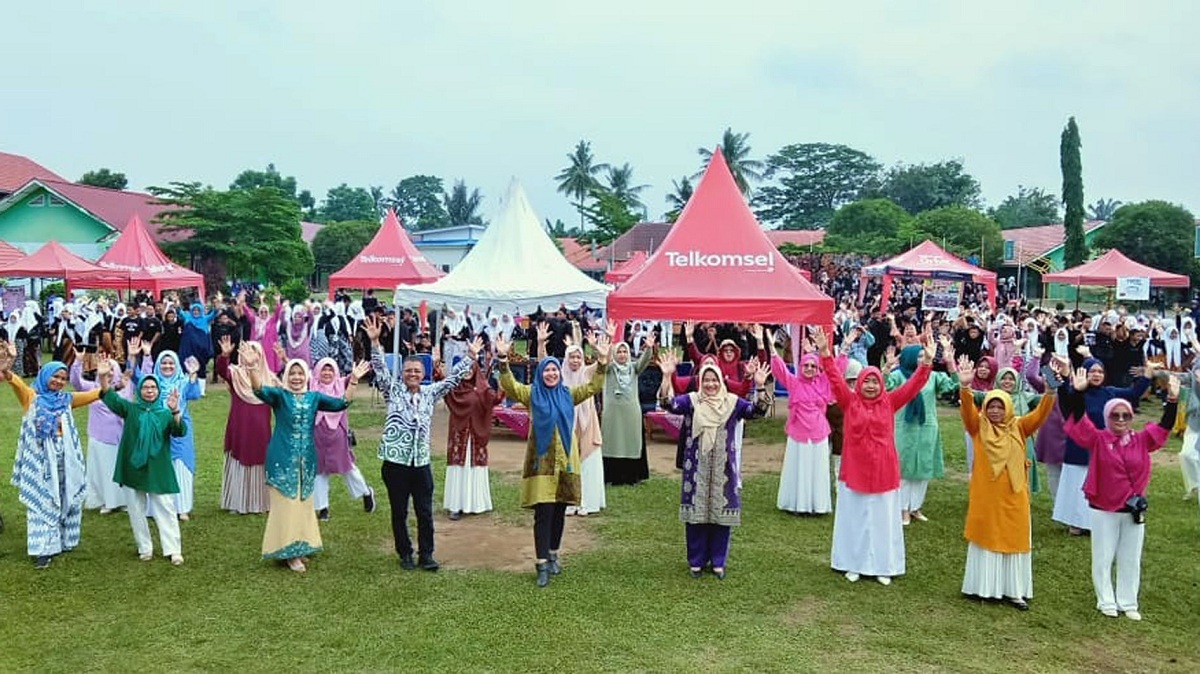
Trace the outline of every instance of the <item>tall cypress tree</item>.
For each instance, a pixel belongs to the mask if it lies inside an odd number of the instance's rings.
[[[1081,264],[1086,261],[1088,253],[1084,229],[1084,195],[1083,190],[1080,135],[1074,117],[1071,117],[1061,136],[1060,149],[1060,162],[1062,174],[1062,192],[1065,209],[1064,226],[1065,230],[1064,263],[1067,269]]]

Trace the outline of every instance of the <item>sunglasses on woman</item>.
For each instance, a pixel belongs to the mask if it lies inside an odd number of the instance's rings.
[[[1110,416],[1111,419],[1118,421],[1127,421],[1132,420],[1133,416],[1131,413],[1123,412],[1113,412]]]

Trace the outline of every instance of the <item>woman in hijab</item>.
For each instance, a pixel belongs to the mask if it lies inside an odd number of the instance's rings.
[[[1186,401],[1182,448],[1179,454],[1185,492],[1184,499],[1190,499],[1195,493],[1200,503],[1200,466],[1200,448],[1197,443],[1200,438],[1200,363],[1191,371],[1190,384],[1185,391]]]
[[[11,346],[16,356],[12,365],[13,373],[20,377],[26,376],[26,372],[24,354],[26,350],[27,338],[27,332],[24,326],[23,311],[18,308],[14,308],[0,328],[0,342],[5,342]]]
[[[649,469],[644,434],[641,407],[638,397],[637,378],[649,364],[654,350],[655,338],[653,332],[645,332],[645,347],[636,362],[632,360],[630,346],[622,341],[614,343],[612,358],[606,375],[602,402],[601,425],[603,429],[602,448],[604,480],[614,485],[635,485],[649,478]],[[610,342],[615,335],[617,325],[609,320],[605,331]]]
[[[475,362],[471,374],[448,393],[444,400],[449,411],[447,457],[443,506],[448,511],[451,520],[459,520],[464,513],[475,514],[491,511],[493,507],[490,490],[488,446],[493,422],[493,409],[502,397],[489,383],[491,361],[482,356]]]
[[[826,416],[828,406],[834,402],[828,379],[821,370],[818,356],[813,353],[804,354],[800,360],[799,372],[794,374],[788,370],[786,363],[775,351],[773,335],[768,335],[767,343],[771,356],[771,370],[776,382],[782,383],[787,391],[788,417],[786,425],[787,442],[777,498],[777,509],[796,514],[825,514],[832,511],[830,472],[830,426]],[[838,359],[838,366],[843,367],[847,359],[844,355]]]
[[[347,408],[359,375],[369,366],[364,362],[353,371],[345,398],[335,398],[309,390],[310,371],[306,362],[299,360],[289,361],[284,367],[283,387],[266,386],[259,376],[261,355],[244,344],[239,353],[240,364],[247,369],[254,394],[275,411],[275,427],[267,450],[266,473],[270,506],[262,547],[263,559],[284,561],[290,569],[298,573],[305,573],[307,557],[321,551],[322,543],[316,513],[312,502],[318,459],[312,430],[319,412],[341,412]]]
[[[239,310],[249,326],[249,340],[260,344],[265,357],[267,368],[272,372],[279,372],[282,365],[276,353],[275,346],[280,340],[278,329],[278,325],[285,308],[281,296],[275,295],[276,306],[273,313],[265,301],[255,310],[248,309],[243,303],[239,303]]]
[[[312,362],[312,354],[310,348],[312,321],[312,315],[304,304],[291,307],[284,315],[277,330],[280,342],[283,344],[286,356],[289,360],[296,359]]]
[[[970,480],[969,497],[964,535],[968,542],[967,560],[962,587],[963,595],[991,599],[1005,599],[1019,610],[1029,610],[1027,600],[1032,597],[1031,523],[1028,473],[1027,442],[1048,416],[1054,404],[1053,394],[1042,397],[1036,408],[1017,415],[1013,399],[1005,390],[999,389],[986,393],[979,409],[969,388],[973,374],[972,364],[964,356],[959,363],[961,415],[965,430],[971,435],[976,456]],[[1001,371],[1001,382],[1005,372],[1013,372],[1009,367]]]
[[[224,440],[225,458],[220,499],[221,509],[240,514],[263,513],[269,509],[265,477],[266,452],[271,433],[271,410],[254,394],[246,367],[230,363],[236,346],[228,335],[219,342],[220,352],[215,361],[215,371],[228,385],[230,404]],[[256,342],[243,342],[247,349],[254,351],[259,358],[256,365],[260,380],[267,386],[280,386],[276,374],[267,368],[262,346]]]
[[[981,356],[975,363],[974,375],[971,382],[970,391],[981,395],[985,394],[993,389],[998,368],[996,359],[990,356]],[[964,439],[967,469],[968,473],[972,472],[974,454],[970,436],[964,430]]]
[[[603,437],[594,398],[588,398],[575,406],[575,421],[573,433],[578,443],[581,461],[581,495],[579,507],[569,506],[565,514],[583,516],[601,511],[607,506],[605,488],[605,458],[602,451]],[[596,363],[587,364],[581,346],[577,344],[570,344],[566,350],[562,377],[565,385],[571,388],[586,386],[594,375]]]
[[[1174,374],[1169,378],[1167,398],[1160,423],[1147,425],[1140,433],[1132,430],[1134,407],[1127,398],[1113,395],[1104,402],[1100,413],[1105,422],[1105,427],[1097,426],[1089,408],[1088,395],[1095,396],[1092,371],[1079,369],[1070,382],[1060,386],[1060,404],[1067,419],[1066,431],[1071,442],[1089,453],[1089,462],[1082,490],[1090,510],[1092,577],[1098,610],[1106,616],[1116,618],[1121,611],[1130,620],[1141,621],[1138,602],[1142,551],[1145,533],[1146,494],[1151,472],[1151,453],[1161,448],[1168,438],[1176,417],[1180,382]],[[1116,587],[1114,593],[1113,580],[1114,561],[1116,565]]]
[[[1041,402],[1042,395],[1032,391],[1028,382],[1016,369],[1010,367],[1000,368],[995,380],[996,390],[1003,391],[1009,396],[1014,415],[1019,417],[1033,412]],[[1030,462],[1028,481],[1030,495],[1039,493],[1041,489],[1040,481],[1036,468],[1036,452],[1034,446],[1034,435],[1030,434],[1027,444],[1027,458]],[[983,400],[986,395],[973,391],[973,398],[978,409],[983,410]],[[1043,427],[1048,419],[1039,424],[1039,429]]]
[[[944,477],[944,454],[936,408],[936,399],[959,388],[959,381],[954,375],[954,356],[952,344],[948,336],[942,336],[943,359],[949,372],[933,371],[920,388],[920,392],[895,417],[895,445],[899,452],[901,481],[900,494],[901,524],[907,526],[913,518],[924,523],[929,520],[922,510],[930,480]],[[900,353],[898,368],[887,375],[886,386],[889,390],[895,390],[913,377],[918,369],[924,349],[920,346],[907,346]],[[925,332],[927,343],[933,343],[931,333]]]
[[[179,490],[175,497],[175,511],[179,519],[185,521],[189,520],[194,501],[195,447],[192,419],[190,415],[189,402],[200,399],[201,395],[199,380],[199,365],[194,358],[185,361],[182,368],[178,354],[163,350],[155,360],[154,373],[159,383],[161,395],[168,397],[178,390],[181,411],[185,428],[184,435],[171,438],[171,455]],[[158,513],[152,503],[151,512],[157,517]]]
[[[198,376],[202,379],[206,374],[206,367],[213,354],[213,346],[211,336],[211,323],[218,318],[219,312],[214,308],[206,314],[202,304],[193,302],[188,313],[182,314],[181,318],[183,323],[178,354],[185,361],[194,357],[198,365]],[[191,427],[189,419],[186,426]]]
[[[162,331],[158,339],[153,343],[152,354],[155,358],[163,351],[179,352],[181,345],[183,323],[178,317],[178,311],[173,307],[169,307],[163,311]]]
[[[534,509],[534,536],[536,555],[537,585],[542,588],[549,584],[551,576],[562,572],[558,557],[567,506],[579,505],[581,488],[579,438],[574,435],[574,407],[578,404],[602,391],[610,345],[607,335],[602,335],[594,345],[599,358],[595,373],[586,386],[569,387],[563,383],[561,362],[556,358],[548,357],[539,361],[531,385],[519,384],[510,371],[508,360],[511,343],[499,338],[495,345],[500,367],[500,386],[509,397],[529,409],[530,427],[522,473],[521,506]]]
[[[685,523],[689,570],[692,578],[699,578],[707,565],[718,579],[724,579],[732,529],[741,523],[741,480],[739,456],[734,444],[734,430],[738,421],[763,416],[769,404],[761,395],[754,405],[726,390],[722,371],[712,361],[703,361],[697,374],[699,384],[697,392],[676,396],[668,374],[673,373],[677,363],[673,353],[665,350],[658,362],[664,373],[659,403],[668,411],[691,419],[688,443],[685,449],[679,518]],[[752,359],[746,365],[746,372],[759,388],[765,383],[769,370]]]
[[[113,376],[111,369],[98,369],[97,376],[106,390],[102,398],[105,407],[124,421],[121,434],[113,479],[124,488],[130,521],[139,557],[143,561],[151,561],[153,557],[153,544],[147,521],[147,503],[152,504],[152,512],[158,529],[162,553],[176,566],[183,564],[180,528],[172,497],[180,489],[171,462],[170,439],[184,435],[185,429],[180,404],[180,393],[177,388],[167,396],[165,408],[158,378],[152,374],[140,378],[136,403],[129,401],[107,386],[107,380]]]
[[[127,505],[124,491],[114,478],[123,424],[122,418],[104,405],[90,405],[89,412],[87,434],[85,509],[98,509],[103,516]],[[85,361],[92,360],[92,356],[86,355],[76,359],[70,370],[71,385],[76,391],[84,392],[100,388],[98,364],[89,363],[91,379],[84,377]],[[117,361],[105,358],[107,369],[111,374],[108,387],[127,400],[132,400],[133,381],[137,380],[137,374],[131,370],[129,377],[123,376]]]
[[[17,452],[10,482],[18,488],[19,500],[27,507],[27,550],[37,569],[46,569],[55,555],[72,549],[79,545],[83,505],[86,491],[84,456],[71,410],[95,402],[104,391],[98,389],[84,393],[71,393],[66,390],[69,377],[68,368],[63,362],[53,361],[41,367],[32,389],[18,376],[11,372],[16,353],[10,345],[0,345],[0,380],[9,382],[24,412],[18,435]]]
[[[1091,511],[1083,490],[1088,475],[1090,460],[1090,449],[1074,440],[1068,430],[1068,435],[1058,491],[1056,495],[1052,516],[1053,520],[1067,525],[1072,535],[1082,535],[1091,529]],[[1089,358],[1084,361],[1082,369],[1087,373],[1086,386],[1082,393],[1083,404],[1087,415],[1095,427],[1102,430],[1106,428],[1105,405],[1114,398],[1122,399],[1134,406],[1151,385],[1148,377],[1153,376],[1153,365],[1148,363],[1144,371],[1144,376],[1137,378],[1130,388],[1119,388],[1103,385],[1106,376],[1104,365],[1096,358]],[[1060,390],[1060,397],[1065,394]]]
[[[44,323],[41,312],[37,302],[28,299],[22,312],[22,321],[26,334],[25,352],[19,352],[18,357],[22,358],[24,371],[32,373],[38,370],[40,362],[42,343],[44,332]]]
[[[329,501],[329,479],[331,475],[341,475],[353,499],[362,499],[365,512],[371,513],[375,511],[374,490],[367,484],[357,464],[350,440],[352,434],[348,424],[348,416],[345,411],[335,412],[318,412],[313,432],[313,438],[317,451],[317,472],[314,488],[314,505],[320,521],[330,520]],[[342,399],[352,380],[356,381],[364,375],[366,371],[356,371],[343,377],[335,361],[327,358],[317,362],[315,370],[316,374],[310,382],[309,390],[334,399]]]
[[[849,389],[839,373],[823,329],[814,328],[813,339],[822,356],[822,367],[829,379],[834,396],[843,413],[843,455],[840,468],[831,557],[831,568],[844,574],[848,581],[857,582],[862,575],[874,576],[882,585],[890,585],[892,577],[905,574],[906,565],[903,528],[897,513],[900,509],[900,469],[894,429],[897,412],[920,394],[930,376],[935,347],[931,342],[926,345],[915,373],[898,388],[890,392],[885,389],[882,372],[872,366],[860,372],[854,391]]]

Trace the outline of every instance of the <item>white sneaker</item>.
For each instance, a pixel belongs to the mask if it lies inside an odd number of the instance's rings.
[[[148,552],[146,553],[139,553],[139,559],[144,562],[153,561],[153,552]]]
[[[845,572],[845,577],[848,581],[853,583],[858,581],[860,578],[860,574],[853,572]]]
[[[1114,609],[1101,609],[1101,613],[1107,617],[1114,618],[1118,617],[1118,612]]]
[[[875,578],[881,585],[888,586],[891,584],[891,578],[884,576],[879,576]]]
[[[1138,611],[1134,610],[1128,610],[1123,614],[1129,619],[1135,621],[1141,621],[1142,617]]]

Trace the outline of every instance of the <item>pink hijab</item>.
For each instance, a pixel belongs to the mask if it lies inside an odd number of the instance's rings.
[[[309,385],[310,391],[316,392],[336,398],[344,398],[345,388],[345,381],[341,374],[336,362],[330,358],[324,358],[317,362]],[[346,411],[339,412],[317,412],[317,424],[323,423],[331,430],[337,429],[346,416]],[[332,383],[326,384],[321,383],[321,374],[325,366],[331,366],[335,375]]]

